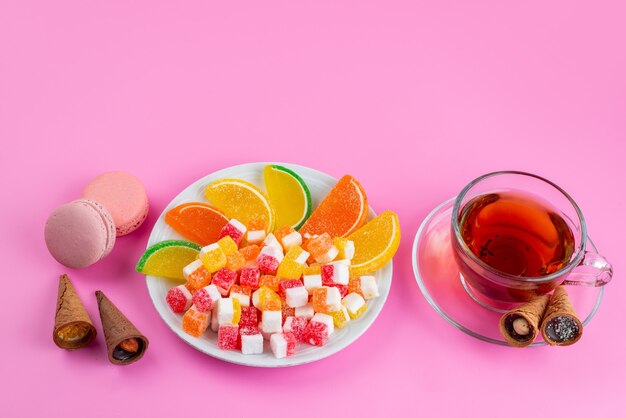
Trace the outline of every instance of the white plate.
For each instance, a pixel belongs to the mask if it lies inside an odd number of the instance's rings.
[[[155,307],[162,319],[178,337],[200,351],[214,357],[230,362],[248,366],[273,367],[292,366],[312,362],[329,356],[345,348],[360,337],[374,321],[382,309],[390,289],[392,277],[392,261],[375,273],[381,296],[367,302],[367,311],[359,319],[352,321],[343,329],[336,329],[325,346],[317,347],[299,342],[295,355],[281,359],[275,359],[269,347],[269,342],[265,342],[264,354],[244,355],[238,351],[219,350],[217,343],[217,334],[208,329],[202,337],[198,338],[186,334],[182,329],[182,315],[173,313],[165,301],[167,291],[179,283],[153,276],[146,276],[148,291]],[[154,226],[148,241],[148,247],[164,240],[185,239],[164,222],[165,213],[179,204],[192,201],[206,202],[204,191],[207,185],[216,180],[223,178],[236,178],[248,181],[263,189],[263,168],[269,164],[279,164],[291,169],[301,176],[310,189],[314,209],[335,184],[337,180],[331,176],[313,169],[291,164],[279,163],[250,163],[224,169],[213,173],[193,183],[172,200],[159,217]],[[370,206],[368,217],[369,220],[376,216]]]

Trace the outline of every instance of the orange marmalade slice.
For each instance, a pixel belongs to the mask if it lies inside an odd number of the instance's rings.
[[[175,230],[186,238],[202,246],[208,245],[217,241],[221,230],[228,222],[228,218],[218,209],[208,204],[200,202],[191,202],[182,204],[168,211],[165,216],[165,221]]]
[[[365,192],[357,180],[349,175],[344,175],[314,211],[299,231],[304,236],[308,236],[318,235],[326,232],[333,237],[342,237],[350,234],[358,229],[365,224],[368,212],[368,207],[367,198]]]

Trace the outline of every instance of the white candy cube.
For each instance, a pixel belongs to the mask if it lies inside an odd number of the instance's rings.
[[[266,237],[266,231],[264,230],[251,230],[247,232],[247,236],[246,237],[248,244],[257,244],[262,242]]]
[[[326,324],[328,328],[328,335],[330,336],[334,331],[334,322],[332,316],[325,314],[321,313],[317,313],[311,318],[311,322],[318,322]]]
[[[309,294],[304,286],[297,286],[299,287],[287,288],[285,291],[285,297],[287,305],[294,308],[303,306],[308,303]]]
[[[243,334],[241,336],[241,350],[243,354],[259,354],[263,353],[263,337],[261,333],[257,333],[249,335]]]
[[[307,319],[311,319],[314,316],[315,312],[313,307],[312,304],[308,303],[305,305],[300,307],[296,307],[294,315],[297,317],[303,317]]]
[[[287,355],[287,342],[282,333],[276,333],[271,336],[270,341],[270,345],[272,352],[276,358],[285,358]]]
[[[302,237],[300,233],[296,231],[295,231],[288,234],[282,238],[282,242],[281,243],[283,248],[285,252],[289,251],[291,248],[297,245],[301,245],[302,243]]]
[[[235,309],[232,298],[222,298],[218,300],[217,307],[217,311],[218,325],[226,325],[224,324],[232,325],[235,313]]]
[[[266,247],[263,248],[271,247],[275,248],[280,251],[281,254],[283,254],[283,250],[282,246],[278,240],[273,233],[269,233],[263,241],[263,242]]]
[[[345,306],[349,313],[352,318],[359,313],[357,312],[365,305],[365,301],[362,296],[357,293],[350,293],[344,297],[341,303]]]
[[[307,275],[303,276],[303,280],[304,286],[307,291],[307,292],[312,293],[313,289],[317,288],[322,287],[322,279],[321,274],[314,274],[312,275]]]
[[[232,218],[228,223],[239,231],[240,231],[243,236],[246,233],[247,229],[247,227],[242,223],[236,219]]]
[[[379,297],[379,292],[376,280],[374,276],[362,276],[359,278],[360,282],[360,289],[363,294],[364,298],[367,300],[374,298]]]
[[[281,332],[282,328],[282,311],[266,311],[268,310],[262,312],[262,321],[261,328],[264,333],[274,333]]]

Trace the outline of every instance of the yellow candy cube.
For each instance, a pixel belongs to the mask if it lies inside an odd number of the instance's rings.
[[[333,242],[334,246],[338,249],[339,253],[336,259],[341,260],[351,260],[354,256],[355,251],[354,242],[347,239],[343,237],[336,237]]]
[[[299,279],[302,275],[303,269],[303,265],[291,259],[284,258],[280,264],[277,271],[277,277],[284,279]]]
[[[220,246],[216,243],[208,245],[202,248],[200,252],[200,259],[207,270],[211,273],[213,273],[226,266],[227,260],[226,255]]]
[[[347,324],[351,319],[347,310],[345,306],[341,306],[340,310],[329,312],[328,314],[333,317],[334,326],[337,328],[342,328],[347,325]]]
[[[357,293],[350,293],[345,296],[341,302],[342,305],[346,308],[351,319],[355,319],[361,316],[366,310],[367,306],[363,297]]]
[[[310,255],[307,251],[304,251],[300,245],[294,245],[285,255],[284,259],[289,259],[295,261],[303,266],[305,264]]]
[[[222,250],[226,256],[236,253],[238,251],[238,247],[235,241],[231,237],[227,235],[220,239],[217,243]]]

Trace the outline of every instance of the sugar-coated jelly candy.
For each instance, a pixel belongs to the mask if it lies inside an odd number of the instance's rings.
[[[227,259],[226,268],[230,269],[230,270],[238,272],[245,266],[246,266],[247,262],[244,257],[241,253],[237,251],[233,254],[227,255]]]
[[[328,287],[333,287],[337,289],[339,291],[341,299],[342,298],[343,298],[349,293],[348,291],[348,287],[347,285],[337,284],[335,283]]]
[[[244,247],[242,247],[239,251],[244,257],[246,261],[255,261],[259,254],[261,250],[261,247],[257,245],[253,244],[254,245],[248,245]]]
[[[219,326],[218,335],[218,348],[225,350],[237,350],[238,346],[239,328],[237,325],[230,325],[226,324]]]
[[[236,219],[232,218],[222,229],[219,235],[221,239],[226,236],[230,236],[237,246],[240,244],[247,229],[245,225]]]
[[[260,271],[257,267],[253,266],[246,266],[241,269],[240,274],[239,281],[241,285],[249,286],[252,289],[258,289],[259,287]]]
[[[328,264],[322,266],[321,269],[322,283],[327,286],[334,284],[348,285],[349,280],[349,266],[342,264]]]
[[[259,280],[259,287],[267,287],[271,289],[276,292],[278,292],[279,288],[279,284],[282,280],[278,277],[273,275],[262,275]]]
[[[333,319],[334,327],[338,328],[342,328],[346,326],[351,319],[347,310],[345,306],[341,306],[339,310],[328,313]]]
[[[230,290],[229,298],[230,297],[234,299],[238,299],[242,307],[246,307],[250,306],[251,294],[252,292],[250,286],[233,285]]]
[[[282,305],[280,297],[277,293],[268,287],[262,286],[252,294],[252,300],[253,306],[260,310],[264,310],[264,308],[270,301],[279,305],[278,310],[280,310],[280,306]]]
[[[277,276],[283,279],[299,279],[302,275],[303,268],[302,264],[290,259],[285,258],[280,264],[277,270]]]
[[[281,251],[271,246],[266,246],[262,248],[260,253],[256,261],[258,266],[262,273],[275,275],[280,264],[283,259],[283,255]]]
[[[241,307],[240,303],[238,299],[228,298],[222,298],[217,301],[216,309],[214,313],[218,316],[218,324],[221,325],[227,324],[236,325],[239,323],[241,316]]]
[[[184,312],[189,309],[192,303],[192,295],[187,288],[183,285],[179,285],[170,289],[166,296],[166,301],[169,306],[174,313],[180,313]]]
[[[208,326],[211,313],[210,311],[206,312],[202,312],[198,310],[193,305],[184,313],[182,321],[182,327],[183,331],[192,336],[199,337],[205,332]]]
[[[335,311],[339,309],[341,305],[341,297],[340,292],[337,288],[333,287],[321,287],[313,290],[311,302],[315,311],[324,313],[325,312],[330,312]]]
[[[346,238],[342,237],[335,237],[333,241],[334,245],[338,250],[338,254],[337,259],[344,260],[350,260],[354,257],[355,249],[354,242]]]
[[[262,312],[262,321],[261,330],[266,333],[276,333],[282,331],[282,311],[266,310]]]
[[[237,279],[237,273],[233,271],[226,268],[221,268],[213,275],[212,282],[217,288],[222,296],[228,296],[230,289]]]
[[[190,202],[179,205],[167,212],[165,216],[165,222],[186,238],[202,246],[215,242],[219,237],[219,233],[228,222],[228,218],[218,209],[206,203],[196,202]]]
[[[211,282],[211,275],[209,271],[205,268],[201,260],[196,260],[186,266],[183,270],[183,274],[186,280],[187,287],[193,291],[194,291],[210,284]]]
[[[241,307],[241,316],[239,324],[242,327],[258,327],[259,318],[259,310],[253,306]]]
[[[240,328],[240,338],[241,350],[242,354],[246,355],[255,354],[259,354],[263,353],[263,339],[262,335],[258,329],[256,327],[252,328]]]
[[[195,306],[198,311],[204,312],[211,311],[219,299],[221,299],[221,295],[217,287],[213,284],[211,284],[194,292],[192,299]]]
[[[349,314],[351,319],[355,319],[361,316],[365,312],[367,307],[364,300],[362,296],[356,293],[350,293],[344,297],[341,303],[345,306]]]
[[[261,219],[253,219],[248,222],[248,228],[246,236],[246,240],[248,244],[257,244],[263,242],[267,234],[265,221]]]
[[[312,238],[307,242],[306,249],[311,255],[319,263],[328,263],[335,259],[338,254],[338,250],[333,244],[332,239],[328,233],[325,233],[318,236]]]
[[[360,294],[366,300],[374,298],[379,297],[379,291],[375,276],[367,275],[365,276],[360,276],[358,279],[360,292],[355,292]]]
[[[328,341],[329,335],[328,331],[328,327],[326,323],[310,321],[309,322],[305,330],[305,342],[315,346],[321,346],[325,345]]]
[[[329,315],[324,313],[316,313],[310,321],[313,322],[319,322],[323,323],[327,325],[328,333],[329,336],[333,334],[334,330],[334,322],[333,317]]]
[[[292,332],[298,341],[305,341],[305,331],[308,324],[308,319],[303,317],[296,317],[290,316],[285,319],[283,327],[283,332]]]
[[[236,253],[238,250],[238,244],[234,241],[232,237],[228,235],[226,235],[218,240],[217,243],[220,247],[226,256]]]
[[[302,237],[300,233],[296,231],[292,226],[286,225],[274,231],[274,234],[276,238],[281,245],[284,251],[287,252],[293,247],[297,245],[298,246],[302,244]]]
[[[226,256],[221,247],[216,243],[214,243],[209,245],[202,248],[200,252],[200,259],[207,270],[211,273],[213,273],[224,267],[225,267],[227,260]]]
[[[263,245],[275,248],[281,252],[283,254],[283,250],[282,246],[276,237],[273,233],[269,233],[266,237],[263,242]]]
[[[289,249],[285,255],[284,259],[292,260],[300,264],[304,267],[306,262],[310,255],[307,251],[306,251],[299,245],[295,245]]]
[[[270,339],[270,345],[272,352],[276,358],[282,358],[293,355],[295,353],[297,340],[293,333],[286,332],[284,333],[277,333],[272,335]]]

